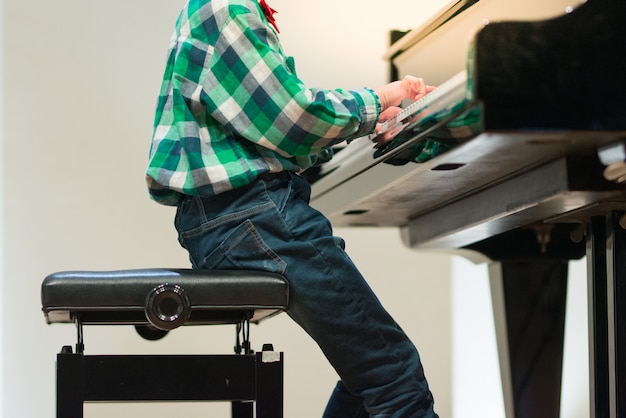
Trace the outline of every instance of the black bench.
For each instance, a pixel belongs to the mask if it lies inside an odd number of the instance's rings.
[[[233,418],[252,418],[254,405],[257,418],[283,418],[283,353],[273,351],[271,344],[265,344],[261,352],[254,352],[250,347],[249,326],[281,312],[288,307],[289,289],[287,281],[281,275],[252,271],[215,271],[184,269],[139,269],[114,271],[70,271],[54,273],[44,279],[41,290],[42,308],[48,323],[76,323],[78,336],[75,349],[65,345],[57,356],[57,418],[82,418],[84,401],[231,401]],[[181,325],[235,324],[237,340],[234,355],[84,355],[83,324],[133,325],[143,337],[155,340]]]

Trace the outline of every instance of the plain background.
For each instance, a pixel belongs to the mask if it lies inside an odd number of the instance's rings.
[[[39,287],[44,277],[53,271],[78,269],[99,270],[150,267],[188,267],[187,255],[178,247],[172,221],[174,210],[149,201],[143,180],[154,110],[169,37],[183,0],[113,0],[105,2],[82,0],[0,0],[2,26],[0,58],[2,199],[1,216],[2,319],[1,324],[2,416],[9,418],[54,418],[54,357],[62,346],[76,342],[73,325],[46,325],[40,310]],[[382,300],[420,350],[441,417],[503,417],[486,267],[447,255],[415,252],[403,246],[396,229],[339,229],[335,232],[346,239],[348,250]],[[435,12],[444,2],[420,0],[321,0],[314,2],[273,1],[285,50],[295,57],[299,75],[308,85],[329,88],[374,87],[387,81],[387,64],[383,59],[390,29],[412,29]],[[267,341],[285,353],[285,409],[287,418],[319,418],[337,377],[316,346],[285,314],[252,329],[252,343],[258,348]],[[177,330],[159,343],[144,342],[130,327],[86,327],[86,353],[231,353],[235,332],[229,327],[189,327]],[[226,416],[226,404],[91,404],[86,406],[86,417],[187,417]],[[573,354],[574,371],[566,382],[580,382],[567,392],[568,418],[585,416],[585,350]],[[580,309],[573,326],[577,347],[584,346],[585,311]]]

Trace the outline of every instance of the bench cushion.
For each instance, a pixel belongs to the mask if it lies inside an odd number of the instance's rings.
[[[46,277],[42,284],[41,295],[43,312],[48,323],[73,322],[79,313],[82,324],[120,324],[139,325],[150,324],[145,310],[149,299],[157,297],[161,289],[174,289],[183,296],[189,307],[189,317],[184,320],[185,325],[195,324],[202,325],[240,322],[244,318],[251,314],[251,322],[256,322],[285,310],[288,305],[288,282],[280,275],[264,272],[238,270],[234,271],[177,269],[136,269],[111,271],[67,271],[54,273]]]

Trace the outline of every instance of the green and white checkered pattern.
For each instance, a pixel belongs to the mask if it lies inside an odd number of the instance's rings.
[[[166,68],[158,100],[147,177],[151,197],[162,204],[176,205],[184,194],[207,197],[248,184],[262,173],[289,170],[299,172],[312,165],[320,150],[341,141],[369,134],[373,131],[380,111],[379,99],[372,90],[366,88],[352,91],[309,89],[296,75],[293,60],[284,54],[275,31],[268,23],[255,0],[189,0],[178,19],[169,49]]]

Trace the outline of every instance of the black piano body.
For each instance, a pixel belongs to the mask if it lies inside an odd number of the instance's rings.
[[[384,148],[374,149],[370,137],[360,138],[337,150],[332,158],[307,174],[313,185],[312,204],[328,216],[335,226],[398,226],[403,242],[410,247],[480,255],[489,261],[507,418],[558,418],[568,261],[587,257],[589,289],[590,343],[590,413],[593,418],[626,416],[626,241],[626,57],[626,2],[615,0],[591,0],[573,3],[562,0],[462,0],[449,3],[440,14],[393,44],[387,57],[397,77],[412,73],[440,86],[427,101],[413,105],[386,127],[395,137]]]

